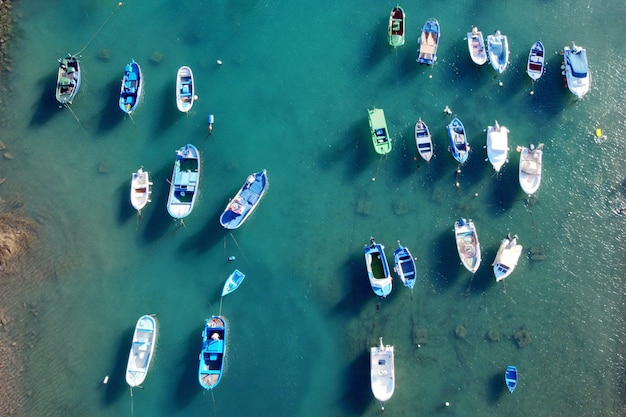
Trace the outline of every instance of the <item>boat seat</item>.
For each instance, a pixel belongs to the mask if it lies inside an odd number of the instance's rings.
[[[255,193],[258,194],[259,194],[262,192],[263,188],[261,183],[259,182],[255,182],[250,185],[250,190]]]
[[[138,79],[137,74],[133,72],[132,72],[128,75],[128,79],[132,81],[134,81]]]

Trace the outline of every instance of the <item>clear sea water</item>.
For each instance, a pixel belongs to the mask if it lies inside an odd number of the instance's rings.
[[[626,204],[626,62],[623,45],[626,4],[622,1],[539,1],[406,3],[408,44],[394,51],[387,45],[385,25],[394,2],[253,0],[173,2],[129,0],[112,15],[116,3],[102,0],[59,1],[16,3],[12,106],[6,110],[2,139],[15,159],[0,164],[2,199],[21,202],[27,214],[39,221],[41,242],[33,256],[17,298],[2,297],[5,313],[13,319],[12,338],[19,340],[24,416],[373,416],[382,413],[369,388],[369,349],[380,338],[396,347],[396,390],[384,413],[395,416],[621,416],[625,413],[624,218],[611,211]],[[235,267],[248,276],[239,290],[223,299],[222,312],[229,321],[227,368],[221,384],[212,392],[203,392],[197,381],[197,364],[204,318],[219,312],[221,285]],[[362,252],[371,235],[384,245],[390,262],[398,239],[416,256],[420,277],[412,295],[396,278],[391,296],[379,301],[369,287]],[[175,150],[190,142],[202,151],[203,172],[198,206],[178,229],[164,208]],[[145,383],[131,394],[123,378],[133,327],[142,314],[156,314],[160,330],[155,358]],[[271,188],[250,221],[232,234],[219,227],[218,216],[248,174],[267,168]],[[464,37],[474,24],[487,34],[498,28],[510,38],[510,67],[499,78],[488,64],[479,68],[470,61]],[[560,50],[573,41],[587,48],[593,77],[591,93],[578,102],[563,86]],[[70,111],[58,108],[54,95],[57,59],[89,44],[81,54],[83,85]],[[544,178],[530,205],[517,183],[518,145],[544,143]],[[482,246],[483,264],[474,277],[461,266],[454,247],[453,224],[461,216],[474,219]],[[142,65],[145,81],[144,98],[131,120],[116,107],[123,66],[133,58]],[[464,121],[473,150],[455,188],[457,165],[447,150],[445,105]],[[517,234],[526,252],[512,276],[496,285],[490,265],[506,232]],[[509,128],[510,160],[497,177],[486,160],[484,129],[496,119]],[[443,28],[437,63],[431,68],[415,63],[419,30],[428,17],[436,17]],[[384,159],[371,149],[366,110],[374,106],[384,108],[395,149]],[[153,175],[153,199],[139,220],[128,202],[130,175],[142,165]],[[176,69],[185,64],[194,70],[198,99],[188,116],[176,111],[174,97]],[[436,156],[428,165],[417,157],[412,128],[420,115],[434,134]],[[524,71],[528,50],[540,38],[547,49],[547,72],[533,88]],[[514,395],[505,390],[504,369],[516,364],[520,377]],[[520,348],[513,337],[522,328],[529,333],[533,343]],[[216,115],[213,136],[207,136],[207,114]],[[597,144],[592,134],[601,127],[608,139]],[[462,339],[454,333],[461,325],[467,333]],[[425,330],[428,340],[416,340],[415,335]]]

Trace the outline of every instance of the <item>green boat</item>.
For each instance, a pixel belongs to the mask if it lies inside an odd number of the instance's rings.
[[[373,109],[368,109],[368,116],[372,140],[376,153],[383,155],[388,154],[392,148],[391,139],[389,136],[386,122],[383,110],[375,108]]]

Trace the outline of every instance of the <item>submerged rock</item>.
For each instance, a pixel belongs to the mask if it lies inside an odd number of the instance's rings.
[[[487,339],[492,342],[496,342],[500,341],[500,332],[496,329],[490,329],[487,333]]]
[[[22,255],[26,253],[31,246],[37,230],[36,224],[31,220],[25,217],[18,211],[0,213],[0,272],[10,272],[16,269],[16,260]]]
[[[522,347],[526,346],[532,343],[532,339],[530,335],[530,334],[526,328],[521,328],[520,330],[515,333],[513,337],[516,342],[517,346],[521,348]]]
[[[467,335],[467,331],[466,328],[462,325],[457,325],[454,332],[456,337],[464,341]]]
[[[418,329],[414,329],[413,336],[413,342],[419,347],[424,344],[428,343],[428,334],[427,329],[423,328],[416,328]]]

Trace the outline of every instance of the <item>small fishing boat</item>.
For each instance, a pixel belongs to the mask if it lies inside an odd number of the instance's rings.
[[[527,67],[527,73],[530,78],[534,81],[538,80],[543,74],[544,70],[545,57],[544,56],[544,46],[541,41],[536,41],[533,45],[530,50],[528,58]]]
[[[455,117],[447,127],[449,139],[449,150],[457,161],[462,164],[466,162],[469,156],[470,148],[462,122],[456,117]]]
[[[480,245],[475,226],[472,220],[468,220],[461,218],[455,222],[455,232],[456,244],[459,256],[465,268],[469,270],[470,272],[475,273],[479,267],[481,262],[481,254]]]
[[[500,30],[498,30],[492,35],[488,35],[487,40],[489,61],[498,74],[502,74],[506,70],[509,59],[509,49],[507,36],[501,34]]]
[[[375,151],[379,154],[384,155],[389,153],[392,148],[392,140],[389,136],[387,126],[383,109],[374,108],[372,109],[368,109],[368,117],[371,135],[371,137]]]
[[[370,348],[370,367],[371,387],[374,397],[381,402],[381,407],[384,411],[384,404],[393,396],[395,385],[394,347],[390,345],[383,345],[382,337],[379,337],[379,345]]]
[[[241,188],[234,197],[228,204],[220,217],[220,224],[227,229],[235,229],[241,226],[255,209],[269,187],[269,182],[265,168],[262,171],[249,175]]]
[[[132,174],[131,183],[130,198],[132,206],[138,211],[141,211],[150,201],[152,183],[149,178],[149,173],[141,168]]]
[[[436,55],[440,36],[440,26],[438,21],[434,18],[431,18],[427,20],[422,29],[421,36],[419,40],[418,56],[417,61],[421,64],[431,65],[436,61],[437,57]]]
[[[218,385],[221,379],[223,371],[226,352],[226,323],[224,317],[215,315],[207,319],[202,334],[202,347],[199,358],[199,366],[198,377],[200,385],[207,390],[212,389]]]
[[[518,378],[517,373],[517,368],[514,366],[508,366],[505,372],[505,380],[508,390],[509,388],[510,393],[513,393],[516,387]]]
[[[494,261],[492,264],[496,281],[496,283],[508,277],[512,273],[516,266],[521,255],[523,247],[517,243],[518,238],[515,234],[511,240],[510,234],[507,234],[506,238],[502,240]]]
[[[68,56],[59,60],[56,88],[55,95],[58,102],[64,105],[71,104],[79,89],[81,84],[81,74],[80,65],[77,57],[68,54]]]
[[[478,65],[482,65],[486,63],[488,58],[487,56],[483,34],[477,27],[472,27],[472,31],[467,33],[467,39],[469,52],[471,57],[472,61]]]
[[[566,46],[564,48],[564,76],[565,74],[568,89],[578,98],[582,98],[590,89],[591,78],[589,68],[586,49],[577,45],[572,42],[572,47]]]
[[[157,327],[156,320],[151,315],[145,315],[140,317],[136,324],[128,360],[126,371],[126,382],[131,387],[136,387],[143,383],[147,375],[154,351],[157,335]]]
[[[412,290],[415,284],[416,276],[416,266],[413,258],[408,248],[401,245],[398,240],[398,248],[394,252],[394,258],[395,264],[394,269],[405,286]]]
[[[392,278],[384,251],[384,246],[376,243],[372,236],[370,239],[370,245],[365,245],[364,252],[366,266],[371,287],[375,294],[384,298],[392,292]]]
[[[523,147],[517,147],[520,152],[519,173],[519,182],[522,189],[528,196],[533,195],[538,189],[540,185],[542,174],[542,166],[543,144],[539,144],[536,148],[533,144],[530,144],[529,148]]]
[[[405,44],[405,13],[402,7],[398,5],[392,9],[389,20],[388,29],[388,36],[389,44],[395,48],[401,46]]]
[[[201,164],[199,151],[193,144],[188,144],[176,151],[176,157],[171,180],[167,206],[168,213],[175,219],[181,219],[187,216],[192,212],[198,191]]]
[[[136,108],[141,97],[143,80],[140,66],[132,59],[130,63],[126,65],[124,74],[121,85],[119,100],[119,106],[122,111],[130,115]]]
[[[415,137],[417,149],[419,154],[425,161],[429,162],[433,155],[433,149],[432,138],[428,126],[419,118],[415,126]]]
[[[176,102],[178,110],[186,113],[192,108],[195,99],[194,82],[192,70],[187,66],[182,66],[177,70],[176,85]]]
[[[496,120],[493,126],[488,126],[487,131],[487,144],[486,146],[488,159],[496,172],[499,172],[503,165],[507,162],[508,154],[508,134],[509,130],[505,126],[500,126]]]
[[[246,275],[237,269],[235,269],[229,276],[224,284],[222,293],[222,297],[229,294],[237,289],[244,279]]]

